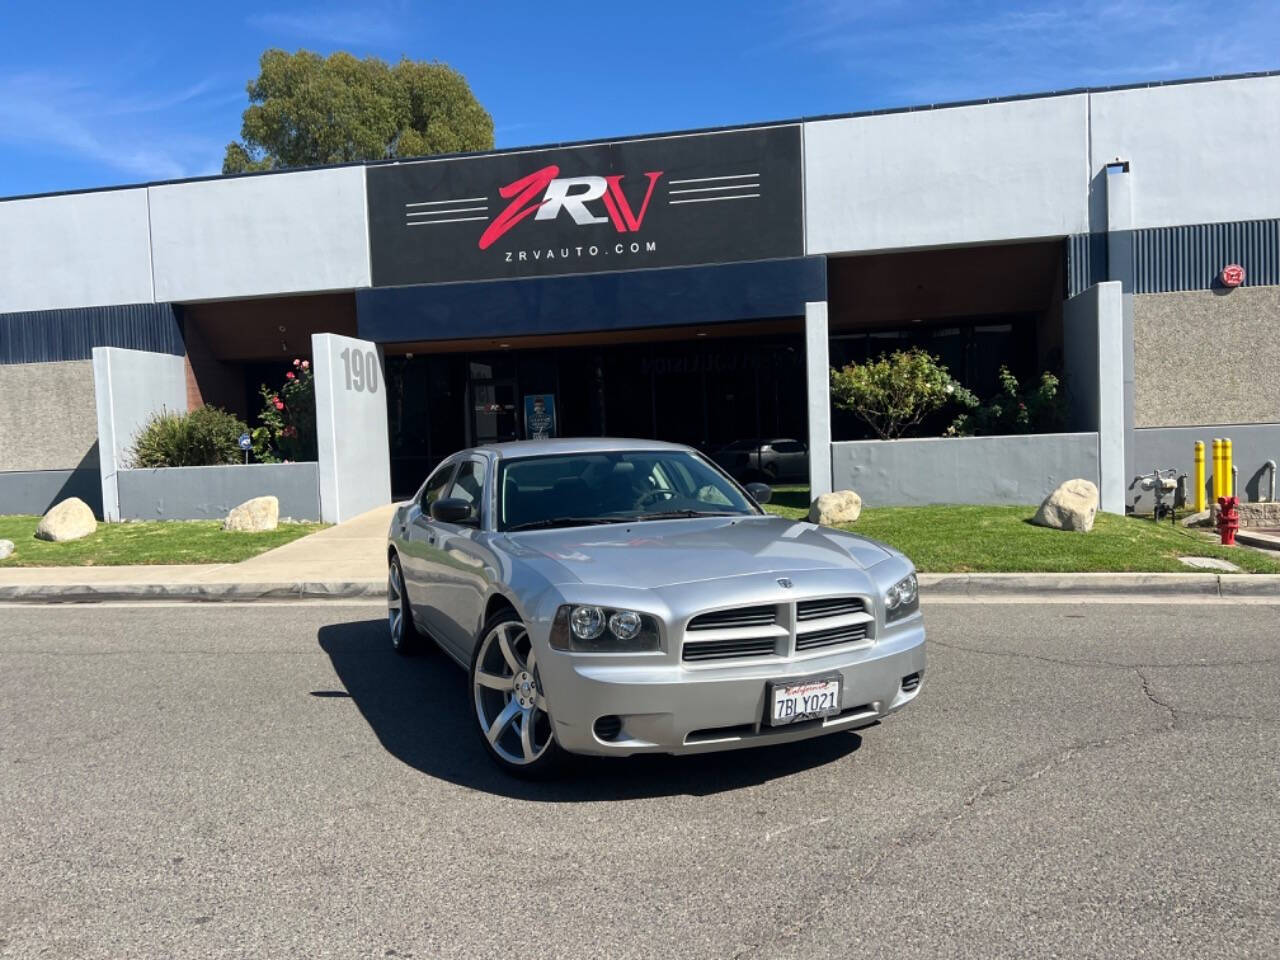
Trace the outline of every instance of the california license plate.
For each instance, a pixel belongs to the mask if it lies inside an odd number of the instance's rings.
[[[838,714],[840,710],[840,680],[836,678],[822,678],[791,682],[776,682],[769,684],[770,724],[776,726]]]

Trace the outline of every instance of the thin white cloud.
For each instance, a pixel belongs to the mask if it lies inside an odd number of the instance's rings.
[[[389,9],[328,9],[330,10],[277,11],[254,14],[246,19],[249,25],[286,43],[301,40],[337,46],[352,45],[364,47],[392,45],[403,38],[404,29],[401,18]]]
[[[1275,50],[1280,40],[1280,20],[1269,0],[1226,0],[1214,5],[1181,0],[1033,0],[1014,4],[981,0],[959,4],[938,0],[869,0],[868,4],[829,0],[796,0],[787,10],[772,45],[805,50],[829,65],[874,84],[880,94],[915,103],[1218,74],[1275,68]]]
[[[135,179],[174,179],[216,171],[222,145],[208,138],[183,132],[164,113],[178,106],[187,106],[216,89],[207,81],[162,97],[114,96],[94,83],[58,76],[30,72],[0,75],[0,143],[97,162]]]

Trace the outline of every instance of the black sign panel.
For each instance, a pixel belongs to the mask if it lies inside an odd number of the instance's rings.
[[[786,126],[370,167],[367,172],[373,286],[381,286],[571,274],[803,256],[800,127]]]

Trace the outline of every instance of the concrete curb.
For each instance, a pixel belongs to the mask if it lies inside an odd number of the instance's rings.
[[[325,599],[341,600],[360,599],[386,599],[386,582],[379,579],[354,581],[305,581],[262,583],[176,583],[64,585],[0,585],[0,602],[23,603],[76,603],[122,601],[202,602],[238,602]]]
[[[921,574],[919,578],[922,598],[1028,596],[1051,594],[1064,594],[1083,597],[1131,596],[1148,598],[1202,596],[1207,598],[1240,596],[1280,598],[1280,575],[1264,574],[1164,573],[1137,573],[989,574]]]
[[[1025,597],[1051,595],[1078,597],[1126,597],[1153,599],[1176,597],[1243,597],[1280,599],[1280,575],[1191,573],[1153,574],[1025,574],[921,574],[919,580],[923,599]],[[77,585],[0,585],[0,602],[39,603],[78,603],[120,601],[207,602],[250,602],[254,601],[385,599],[385,580],[295,581],[251,583],[136,583]]]

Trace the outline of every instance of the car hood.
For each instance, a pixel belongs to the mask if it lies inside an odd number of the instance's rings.
[[[540,565],[554,582],[650,588],[740,576],[822,569],[866,569],[891,555],[876,542],[803,522],[774,517],[703,518],[566,528],[507,536],[512,555],[543,559]],[[546,560],[555,564],[547,570]]]

